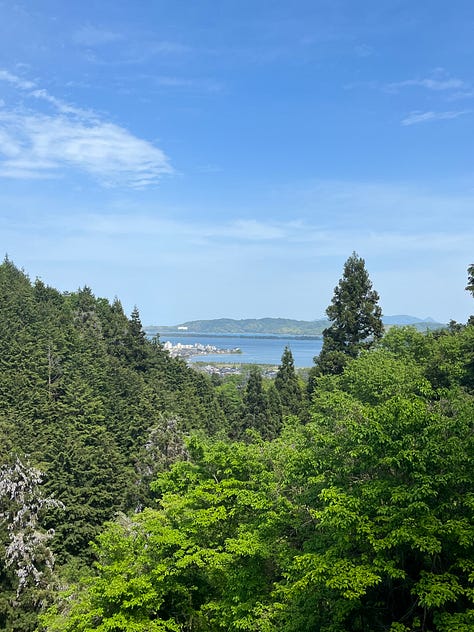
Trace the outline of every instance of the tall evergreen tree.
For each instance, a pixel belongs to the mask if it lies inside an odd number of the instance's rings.
[[[242,422],[242,429],[245,430],[251,428],[259,431],[264,438],[273,438],[275,433],[272,427],[267,396],[263,388],[263,382],[261,373],[259,367],[253,366],[250,371],[248,381],[244,391],[243,399]]]
[[[323,374],[337,374],[342,372],[344,366],[348,359],[357,357],[361,350],[370,348],[383,334],[382,312],[378,304],[379,296],[373,288],[363,259],[354,252],[344,264],[343,275],[334,291],[331,303],[325,311],[332,324],[323,331],[323,347],[319,357],[315,359],[317,372]]]
[[[269,387],[267,393],[268,406],[270,421],[270,426],[272,430],[273,438],[279,434],[281,430],[283,422],[283,410],[280,395],[273,382]]]
[[[279,394],[283,416],[292,415],[300,415],[302,407],[302,391],[295,371],[293,355],[289,347],[285,347],[274,383],[275,387]]]
[[[474,298],[474,264],[471,264],[468,268],[468,284],[465,289],[470,292],[473,296]]]
[[[129,361],[136,370],[143,371],[147,368],[147,355],[146,335],[142,327],[142,325],[138,309],[135,305],[129,320],[128,334],[126,337],[126,343]]]

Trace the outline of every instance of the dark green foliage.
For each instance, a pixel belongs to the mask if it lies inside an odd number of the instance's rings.
[[[271,421],[271,427],[274,428],[275,436],[279,434],[281,430],[283,422],[283,413],[282,404],[279,392],[275,386],[273,381],[268,388],[266,392],[267,397],[268,405],[269,416]]]
[[[145,444],[163,419],[174,419],[177,434],[193,428],[204,428],[212,434],[225,420],[210,382],[164,352],[158,340],[148,341],[141,326],[138,310],[134,310],[129,320],[117,299],[111,305],[107,300],[96,298],[88,286],[69,294],[61,294],[38,280],[34,283],[6,259],[0,269],[0,468],[11,453],[25,454],[43,471],[45,491],[65,504],[64,514],[52,509],[45,511],[45,526],[56,530],[51,544],[60,563],[79,556],[86,560],[91,560],[90,542],[98,534],[104,521],[110,519],[120,510],[134,510],[153,501],[146,481],[162,467],[166,467],[167,457],[159,458],[161,443],[157,441],[154,450],[156,464],[147,475],[147,465],[140,459],[150,460]],[[0,592],[8,592],[8,613],[1,626],[23,632],[34,628],[36,613],[31,590],[25,592],[23,600],[31,610],[24,625],[18,619],[7,589],[12,583],[0,564]]]
[[[474,264],[471,264],[468,268],[467,273],[468,271],[468,283],[465,289],[471,293],[474,297]]]
[[[244,390],[241,418],[240,434],[242,434],[248,429],[257,430],[263,438],[268,439],[274,438],[277,433],[277,429],[274,425],[270,412],[267,394],[264,390],[262,377],[260,369],[255,366],[250,369],[248,380]]]
[[[294,415],[301,415],[303,411],[303,392],[295,371],[293,357],[290,349],[286,347],[283,353],[278,371],[274,381],[275,387],[279,395],[281,406],[283,416]]]
[[[382,313],[378,304],[379,296],[373,289],[366,269],[364,260],[354,252],[344,265],[343,275],[334,291],[334,296],[326,312],[332,324],[323,331],[323,347],[319,357],[315,358],[317,374],[338,374],[342,372],[345,365],[349,359],[357,357],[361,350],[370,348],[383,334]]]
[[[240,430],[240,423],[242,408],[242,385],[233,378],[227,378],[222,384],[217,387],[217,395],[220,406],[226,418],[229,430],[229,435],[234,439],[238,437]]]
[[[143,330],[139,314],[138,308],[135,306],[132,312],[128,325],[124,348],[126,351],[126,357],[130,366],[139,371],[145,371],[147,367],[148,349],[145,333]]]

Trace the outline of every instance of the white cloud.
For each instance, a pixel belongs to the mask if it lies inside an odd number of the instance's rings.
[[[0,81],[4,81],[9,83],[18,88],[24,90],[28,90],[32,89],[36,87],[35,83],[31,81],[25,80],[13,74],[6,70],[0,69]]]
[[[448,100],[450,101],[454,101],[464,99],[470,99],[474,97],[474,90],[468,89],[464,90],[461,90],[453,93],[449,95]]]
[[[82,117],[93,119],[97,118],[94,112],[90,110],[85,110],[71,105],[51,95],[44,89],[37,89],[29,94],[37,99],[41,99],[51,104],[59,112],[63,114],[71,114]]]
[[[408,126],[421,123],[442,120],[449,120],[457,118],[462,115],[470,113],[470,110],[462,110],[460,111],[446,111],[442,112],[426,111],[427,112],[415,111],[411,112],[408,116],[401,121],[402,126]]]
[[[7,81],[22,91],[27,91],[27,95],[52,107],[52,114],[37,109],[0,109],[0,177],[22,179],[55,177],[61,175],[64,169],[74,169],[91,175],[104,185],[142,188],[155,183],[162,176],[173,172],[165,153],[148,141],[137,137],[123,127],[103,120],[94,112],[73,106],[41,89],[31,82],[24,81],[4,70],[0,70],[0,80]]]
[[[7,142],[0,145],[0,151],[5,157],[0,163],[0,176],[21,178],[40,177],[53,177],[64,167],[75,168],[88,173],[107,185],[122,185],[139,188],[152,184],[162,175],[172,172],[165,154],[150,143],[134,136],[125,129],[113,124],[104,122],[73,120],[64,116],[51,116],[36,114],[0,113],[0,130]]]

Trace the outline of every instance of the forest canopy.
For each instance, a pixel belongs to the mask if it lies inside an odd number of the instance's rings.
[[[392,328],[382,336],[378,328],[377,298],[367,277],[363,292],[372,302],[373,327],[355,342],[337,371],[313,370],[310,390],[296,372],[290,350],[286,348],[275,380],[264,379],[257,367],[241,379],[213,380],[168,356],[157,339],[146,339],[137,309],[127,318],[119,302],[96,298],[89,287],[63,294],[39,281],[33,282],[7,259],[0,267],[0,628],[13,632],[169,631],[348,632],[469,632],[474,627],[474,323],[452,323],[448,329],[423,334],[410,327]],[[350,270],[365,274],[364,262],[354,255],[353,265],[341,280],[335,300],[343,297]],[[341,310],[327,310],[334,318],[328,338],[338,341]]]

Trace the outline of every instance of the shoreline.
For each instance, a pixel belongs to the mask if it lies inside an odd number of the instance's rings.
[[[149,328],[143,328],[148,337],[157,335],[161,338],[165,338],[167,336],[187,338],[196,338],[200,337],[207,338],[213,337],[218,338],[273,339],[318,340],[323,338],[322,334],[276,334],[242,333],[218,333],[171,331],[156,331]]]

